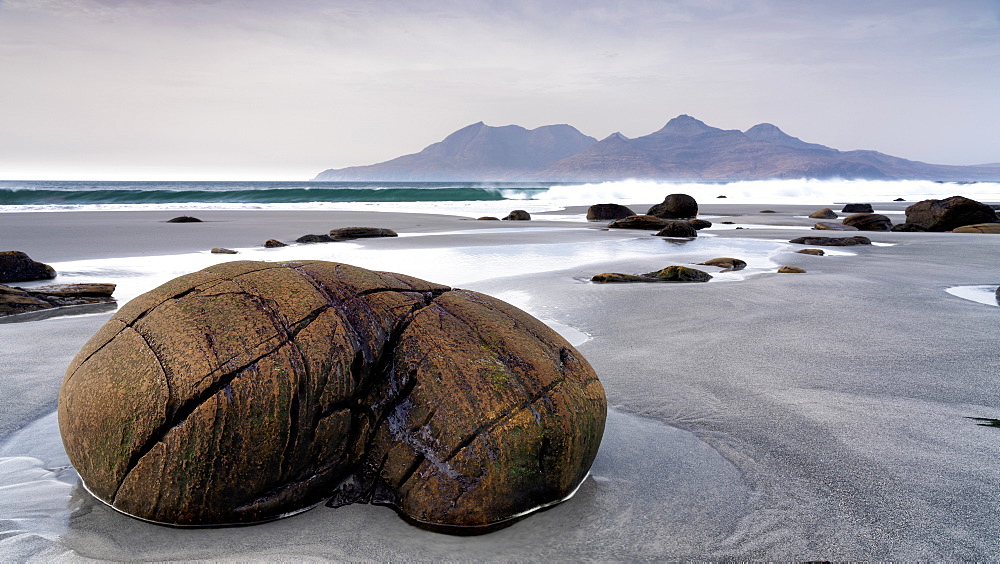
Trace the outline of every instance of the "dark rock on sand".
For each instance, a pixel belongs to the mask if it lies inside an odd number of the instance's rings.
[[[237,251],[225,248],[212,248],[210,253],[217,254],[237,254]]]
[[[714,266],[733,271],[744,269],[747,265],[747,263],[740,259],[728,257],[719,257],[721,258],[716,258],[697,264],[702,265]]]
[[[608,224],[608,228],[638,229],[651,230],[659,230],[666,226],[667,222],[666,220],[650,215],[636,215],[612,221]]]
[[[994,223],[999,221],[997,214],[990,206],[971,199],[960,196],[954,196],[940,200],[926,200],[913,204],[905,209],[906,222],[918,225],[929,231],[939,232],[950,231],[963,226],[984,223]]]
[[[592,282],[601,283],[616,283],[639,282],[656,282],[660,280],[649,277],[638,275],[618,273],[602,273],[593,276],[591,279]]]
[[[814,224],[814,229],[819,230],[847,231],[858,231],[858,228],[853,226],[847,225],[840,223],[822,222],[818,222]]]
[[[767,210],[762,210],[757,213],[765,214],[769,214],[778,213],[774,210],[766,209]]]
[[[901,202],[906,200],[904,199],[900,197],[899,197],[893,200],[895,202]]]
[[[484,216],[477,218],[477,220],[486,221],[499,221],[500,219],[496,217],[490,216]]]
[[[732,221],[731,221],[722,221],[721,224],[730,225],[732,225],[736,223]]]
[[[619,204],[610,203],[606,204],[596,204],[589,207],[587,213],[587,219],[591,221],[602,221],[614,220],[636,215],[634,211],[627,207]]]
[[[887,216],[879,214],[867,213],[862,213],[849,216],[843,219],[844,224],[855,228],[862,231],[889,231],[892,227],[892,222]]]
[[[872,241],[865,236],[842,237],[814,237],[810,236],[796,238],[789,241],[789,243],[819,246],[841,246],[870,245]]]
[[[802,249],[795,251],[796,253],[803,254],[819,256],[824,256],[826,252],[821,249],[805,248],[807,249]]]
[[[56,272],[52,267],[46,264],[32,260],[26,253],[19,251],[1,251],[0,256],[0,282],[12,282],[51,279],[55,278]]]
[[[666,197],[662,203],[651,206],[646,214],[667,219],[684,219],[695,218],[698,213],[698,204],[694,198],[686,194],[671,194]]]
[[[172,218],[166,221],[168,223],[188,223],[203,222],[198,218],[190,216],[180,216]]]
[[[0,285],[0,316],[4,316],[65,306],[114,302],[112,295],[116,284],[96,283],[87,284],[70,284],[39,286],[26,289],[18,287]]]
[[[867,203],[852,203],[850,204],[846,204],[842,210],[843,213],[874,213],[873,207]]]
[[[928,230],[921,226],[911,223],[901,223],[892,226],[891,231],[896,232],[925,232]]]
[[[1000,234],[1000,223],[984,223],[980,224],[967,225],[951,230],[956,233],[977,233]]]
[[[814,212],[808,216],[809,218],[820,219],[835,219],[839,216],[830,208],[824,208]]]
[[[123,306],[84,346],[68,368],[59,397],[58,420],[66,452],[90,492],[122,512],[154,522],[188,526],[248,523],[280,518],[333,496],[332,505],[367,501],[392,504],[411,522],[452,531],[481,531],[543,505],[565,499],[583,480],[598,450],[606,415],[606,399],[596,374],[579,352],[546,325],[508,304],[477,292],[458,290],[406,276],[322,261],[279,263],[233,261],[177,278]]]
[[[728,197],[724,195],[721,195],[717,196],[717,198],[726,198]]]
[[[779,273],[806,273],[806,270],[796,266],[786,266],[788,265],[780,267],[777,271]]]
[[[266,248],[278,248],[287,246],[287,244],[277,240],[273,239],[269,239],[262,245]]]
[[[656,233],[656,236],[693,238],[698,236],[697,230],[686,221],[669,221],[661,230]]]
[[[331,242],[335,240],[328,235],[322,234],[308,234],[300,237],[296,239],[296,243],[316,243]]]
[[[523,210],[513,210],[505,217],[501,219],[511,221],[525,221],[531,219],[530,215],[527,211]]]
[[[604,273],[593,276],[590,281],[600,283],[622,283],[641,282],[645,283],[662,282],[707,282],[713,277],[704,271],[682,266],[671,266],[661,270],[640,275],[636,275],[617,273]]]
[[[699,230],[711,227],[712,226],[712,222],[702,219],[694,219],[687,221],[694,229]]]
[[[394,231],[386,228],[364,227],[347,227],[343,228],[332,229],[329,234],[332,240],[339,241],[352,240],[362,238],[397,237],[399,235]]]

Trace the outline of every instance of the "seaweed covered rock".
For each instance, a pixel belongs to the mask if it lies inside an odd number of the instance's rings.
[[[611,203],[605,204],[596,204],[589,207],[587,213],[587,220],[592,221],[603,221],[619,219],[635,215],[634,211],[623,205]]]
[[[13,282],[55,278],[57,272],[49,265],[34,261],[25,253],[21,251],[1,251],[0,256],[0,282]]]
[[[999,221],[996,211],[988,205],[979,202],[962,196],[953,196],[942,200],[933,199],[920,201],[905,208],[906,223],[917,225],[929,231],[938,232],[950,231],[963,226],[984,223],[995,223]]]
[[[706,282],[712,279],[711,275],[703,271],[687,267],[673,265],[660,270],[639,275],[616,273],[604,273],[593,276],[590,281],[600,283],[653,282]]]
[[[485,530],[539,507],[566,499],[583,480],[596,454],[604,429],[606,402],[602,386],[587,361],[559,335],[526,313],[491,297],[400,275],[322,261],[281,263],[235,261],[183,276],[132,300],[92,337],[69,366],[59,395],[59,424],[67,454],[91,493],[121,512],[151,521],[185,526],[249,523],[279,518],[331,498],[334,505],[356,502],[391,503],[410,521],[432,527],[470,531]]]
[[[667,219],[688,219],[697,217],[698,213],[698,205],[695,199],[689,195],[685,194],[671,194],[666,197],[662,203],[651,206],[646,214]]]

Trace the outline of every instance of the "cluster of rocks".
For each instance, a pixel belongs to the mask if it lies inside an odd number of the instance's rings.
[[[108,303],[114,302],[112,295],[116,285],[105,283],[82,283],[39,286],[28,288],[0,284],[0,317],[73,305]],[[26,253],[19,251],[2,251],[0,255],[0,282],[22,282],[40,280],[50,280],[56,277],[56,271],[49,265],[32,260]]]
[[[687,267],[674,265],[657,271],[637,275],[618,273],[603,273],[595,275],[591,278],[591,282],[602,283],[645,282],[707,282],[712,279],[711,275],[703,271]]]
[[[644,214],[635,214],[630,208],[616,204],[596,204],[588,209],[587,216],[589,220],[611,220],[606,227],[620,229],[657,230],[656,236],[679,238],[696,238],[698,230],[711,227],[712,223],[706,220],[696,218],[698,211],[698,206],[694,198],[685,194],[671,194],[661,203],[653,206]]]
[[[354,240],[364,238],[397,237],[398,235],[395,231],[386,228],[368,227],[346,227],[333,229],[327,234],[310,234],[304,235],[296,239],[296,243],[317,243],[338,242]],[[286,244],[274,239],[270,239],[263,244],[267,248],[273,248],[286,246]]]
[[[584,479],[599,449],[606,417],[606,397],[596,374],[579,352],[545,324],[505,302],[471,291],[459,290],[403,275],[320,261],[274,263],[235,260],[178,278],[129,302],[86,343],[67,370],[58,401],[58,420],[66,452],[90,492],[119,511],[150,521],[178,525],[212,525],[260,522],[289,515],[329,498],[332,507],[359,501],[393,505],[411,522],[448,531],[482,531],[568,497]]]
[[[984,233],[1000,233],[1000,218],[992,207],[977,201],[960,196],[955,196],[939,200],[932,199],[914,203],[905,209],[906,222],[894,225],[889,217],[874,213],[871,204],[846,204],[841,212],[853,214],[844,218],[841,223],[817,222],[813,228],[821,230],[856,231],[933,232]],[[839,216],[828,207],[809,214],[811,219],[835,219]]]

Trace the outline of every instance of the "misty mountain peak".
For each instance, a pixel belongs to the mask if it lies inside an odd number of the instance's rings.
[[[807,149],[822,149],[829,150],[829,148],[824,146],[805,142],[797,138],[784,133],[781,129],[774,125],[769,123],[760,123],[747,130],[744,135],[752,140],[772,143],[788,147]]]
[[[712,131],[717,131],[718,129],[710,126],[695,118],[686,114],[682,114],[667,122],[667,123],[657,134],[683,135],[687,136],[700,134]]]

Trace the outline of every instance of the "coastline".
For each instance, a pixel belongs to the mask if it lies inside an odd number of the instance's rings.
[[[0,241],[45,263],[146,256],[153,272],[171,256],[204,256],[212,246],[241,249],[223,260],[266,257],[267,251],[251,251],[270,238],[291,242],[300,235],[359,225],[393,228],[400,238],[295,246],[294,252],[341,254],[377,265],[398,263],[402,272],[487,293],[590,336],[578,348],[599,373],[612,407],[604,444],[589,478],[574,499],[487,536],[456,538],[415,529],[381,506],[322,507],[282,521],[243,528],[184,530],[161,527],[120,516],[82,493],[62,461],[52,413],[65,365],[108,315],[71,316],[0,325],[0,371],[7,394],[0,401],[0,472],[14,496],[0,502],[3,514],[23,517],[22,532],[0,530],[0,553],[16,558],[187,559],[547,559],[984,559],[1000,552],[1000,509],[995,461],[1000,453],[1000,432],[968,418],[1000,418],[995,326],[1000,309],[947,294],[948,286],[999,284],[993,260],[996,236],[976,234],[864,232],[880,246],[850,247],[821,258],[797,254],[787,240],[811,233],[813,205],[725,204],[701,203],[701,215],[736,222],[731,228],[717,225],[689,243],[658,239],[643,231],[601,231],[601,225],[567,218],[586,208],[534,214],[531,222],[478,221],[456,216],[383,212],[287,211],[197,211],[201,224],[167,224],[165,220],[185,212],[0,213]],[[740,254],[755,257],[748,272],[704,284],[596,285],[585,280],[603,271],[637,272]],[[775,274],[775,264],[802,265],[806,275]],[[912,202],[875,203],[876,211],[900,211]],[[566,249],[582,250],[558,261]]]

